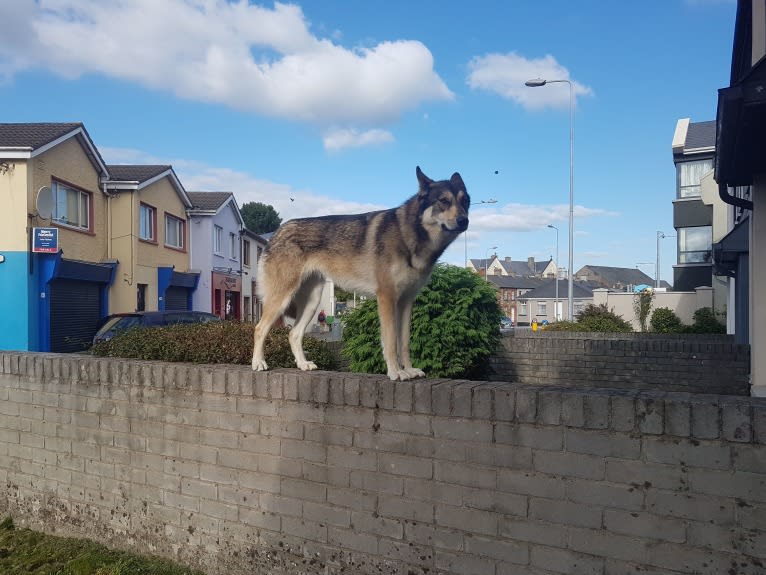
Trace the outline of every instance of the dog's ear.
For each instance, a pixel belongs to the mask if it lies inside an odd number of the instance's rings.
[[[421,170],[418,165],[416,168],[416,174],[419,184],[419,190],[421,194],[427,192],[432,184],[433,184],[433,180],[427,177]]]
[[[464,190],[466,189],[462,178],[458,172],[455,172],[451,177],[450,182],[453,187]]]

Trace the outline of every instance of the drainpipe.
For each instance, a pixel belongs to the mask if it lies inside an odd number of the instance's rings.
[[[728,187],[724,184],[720,183],[719,186],[719,196],[722,201],[727,204],[744,209],[752,211],[753,209],[753,203],[752,201],[737,197],[728,193]]]

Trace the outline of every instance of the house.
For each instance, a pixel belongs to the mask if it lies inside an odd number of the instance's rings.
[[[487,280],[495,286],[497,290],[497,299],[503,313],[507,317],[516,323],[518,317],[517,300],[525,293],[535,288],[540,286],[543,280],[539,278],[499,275],[488,275]]]
[[[199,273],[190,270],[190,240],[186,212],[192,205],[187,193],[170,165],[108,165],[109,177],[105,184],[109,197],[109,235],[110,257],[118,260],[117,277],[110,290],[110,313],[140,311],[187,310],[200,308],[193,307],[193,295],[199,283]]]
[[[563,308],[568,296],[568,280],[545,280],[539,287],[528,291],[517,298],[517,304],[518,316],[517,323],[521,325],[529,325],[534,319],[539,324],[546,322],[551,323],[564,316]],[[587,305],[593,302],[593,290],[591,285],[583,282],[573,282],[573,309],[575,317]],[[556,310],[556,285],[558,281],[558,310]]]
[[[8,350],[68,352],[83,350],[88,347],[102,317],[107,314],[110,306],[110,287],[115,280],[117,264],[110,252],[109,196],[105,184],[110,176],[107,166],[82,123],[1,123],[0,128],[0,250],[0,300],[3,328],[0,332],[0,348]]]
[[[194,295],[194,309],[212,313],[224,319],[242,319],[243,270],[241,256],[241,238],[244,222],[233,194],[229,192],[189,192],[191,207],[188,212],[192,235],[192,251],[191,264],[201,275],[200,287]]]
[[[576,280],[593,284],[593,287],[597,287],[621,291],[628,291],[632,292],[634,287],[640,285],[644,285],[653,286],[655,282],[652,278],[638,268],[631,268],[585,265],[575,275]]]
[[[764,256],[766,252],[766,163],[763,158],[766,147],[766,0],[739,0],[735,25],[730,78],[730,86],[719,89],[715,139],[716,153],[714,170],[720,198],[726,203],[749,212],[733,225],[732,230],[716,245],[716,266],[734,280],[737,332],[746,319],[751,350],[751,394],[766,397],[766,289],[766,264]]]
[[[708,173],[712,171],[715,154],[715,135],[716,127],[714,121],[692,122],[687,118],[677,121],[672,143],[673,161],[676,168],[676,191],[673,203],[673,225],[676,231],[677,245],[677,262],[674,266],[673,287],[679,291],[690,291],[698,286],[713,286],[712,249],[712,233],[713,207],[702,200],[701,179]]]
[[[262,309],[262,303],[257,297],[257,270],[258,264],[268,242],[262,237],[246,228],[242,228],[242,258],[243,320],[256,322],[260,320]]]
[[[548,277],[552,278],[556,276],[557,269],[555,264],[552,259],[542,262],[536,262],[534,257],[530,257],[525,260],[513,260],[507,256],[501,259],[495,254],[492,258],[478,259],[469,259],[467,268],[481,275],[485,273],[489,276],[493,275],[521,277],[535,277],[539,278]]]

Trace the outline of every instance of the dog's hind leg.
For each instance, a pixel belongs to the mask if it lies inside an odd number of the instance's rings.
[[[318,369],[316,364],[307,360],[303,348],[303,339],[307,328],[314,317],[319,306],[324,282],[324,277],[317,275],[312,275],[305,279],[295,295],[295,301],[297,310],[295,323],[289,334],[289,342],[298,368],[305,371]]]

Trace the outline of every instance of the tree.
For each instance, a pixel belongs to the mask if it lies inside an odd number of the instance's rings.
[[[274,231],[282,224],[282,219],[272,206],[258,202],[249,202],[242,205],[240,211],[247,229],[257,234],[269,233]]]
[[[500,336],[499,327],[502,314],[496,298],[495,288],[480,277],[466,269],[440,264],[434,268],[430,282],[418,296],[413,307],[412,320],[411,355],[414,366],[424,370],[431,377],[464,377],[478,379],[486,377],[489,370],[488,359],[496,350]],[[376,299],[368,299],[344,317],[344,353],[350,360],[350,369],[359,372],[386,373],[386,367],[381,351],[379,322]]]

